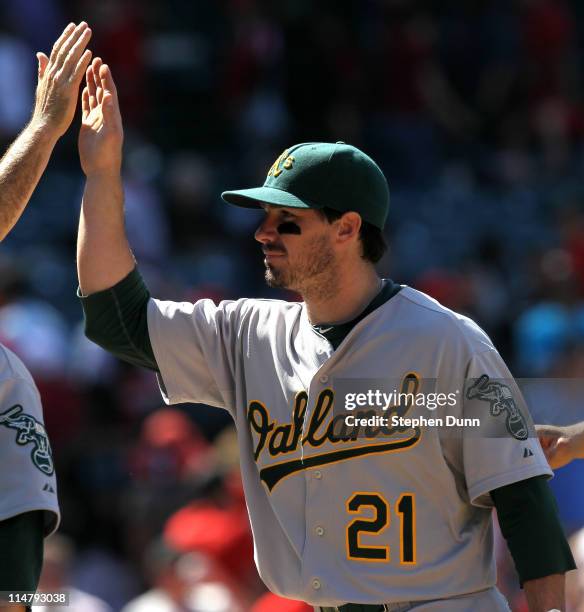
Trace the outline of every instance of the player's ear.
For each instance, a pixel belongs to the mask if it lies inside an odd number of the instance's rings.
[[[359,233],[362,223],[360,215],[355,212],[345,212],[337,221],[337,240],[340,242],[346,242],[354,239],[358,239]]]

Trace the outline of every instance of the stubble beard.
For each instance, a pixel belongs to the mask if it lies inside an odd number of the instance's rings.
[[[272,288],[284,288],[298,293],[305,299],[326,299],[335,296],[338,284],[338,264],[332,247],[326,236],[315,238],[304,247],[302,254],[298,259],[293,268],[288,267],[280,270],[266,263],[265,279],[268,286]]]

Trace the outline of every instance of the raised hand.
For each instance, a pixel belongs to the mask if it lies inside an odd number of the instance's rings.
[[[86,71],[86,85],[82,94],[82,122],[79,138],[79,152],[82,169],[87,176],[94,174],[119,174],[122,160],[123,128],[116,87],[109,66],[103,64],[101,58],[95,58]]]
[[[75,111],[79,88],[84,73],[91,59],[91,52],[86,47],[91,37],[92,31],[84,21],[76,26],[73,22],[68,25],[53,46],[50,57],[41,52],[37,53],[38,65],[38,78],[34,108],[31,123],[49,130],[54,137],[58,138],[65,133],[72,121]]]

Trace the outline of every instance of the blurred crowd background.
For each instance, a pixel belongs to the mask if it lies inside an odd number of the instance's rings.
[[[218,197],[221,190],[261,184],[268,168],[285,147],[300,141],[343,140],[364,149],[378,161],[389,179],[392,197],[387,233],[391,249],[379,266],[384,275],[424,291],[478,321],[491,336],[517,378],[564,379],[532,395],[535,420],[568,423],[584,419],[584,6],[579,0],[277,0],[2,0],[0,7],[0,140],[4,149],[28,120],[34,93],[37,50],[47,51],[66,23],[85,19],[94,31],[91,49],[111,66],[119,90],[126,133],[124,172],[128,236],[153,296],[176,299],[292,296],[264,288],[262,256],[252,237],[257,214],[223,205]],[[48,540],[42,588],[73,587],[74,611],[122,610],[126,612],[310,610],[307,606],[270,599],[257,577],[237,465],[237,448],[227,412],[203,406],[162,407],[154,375],[117,362],[83,337],[81,309],[76,298],[75,237],[83,182],[76,151],[77,121],[57,147],[47,172],[21,221],[0,249],[0,339],[24,359],[39,385],[56,462],[63,519],[59,535]],[[584,562],[584,466],[576,463],[559,471],[552,483],[577,558]],[[518,612],[527,610],[511,562],[500,545],[500,584]],[[583,569],[569,576],[570,611],[584,611]]]

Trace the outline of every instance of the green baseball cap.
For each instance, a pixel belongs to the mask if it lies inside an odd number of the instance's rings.
[[[367,155],[357,148],[343,142],[331,143],[300,143],[284,151],[276,160],[270,169],[262,187],[223,192],[220,197],[229,204],[253,209],[262,204],[304,209],[319,209],[327,207],[341,212],[354,211],[360,214],[363,220],[383,230],[389,207],[389,189],[386,179],[378,165]]]

